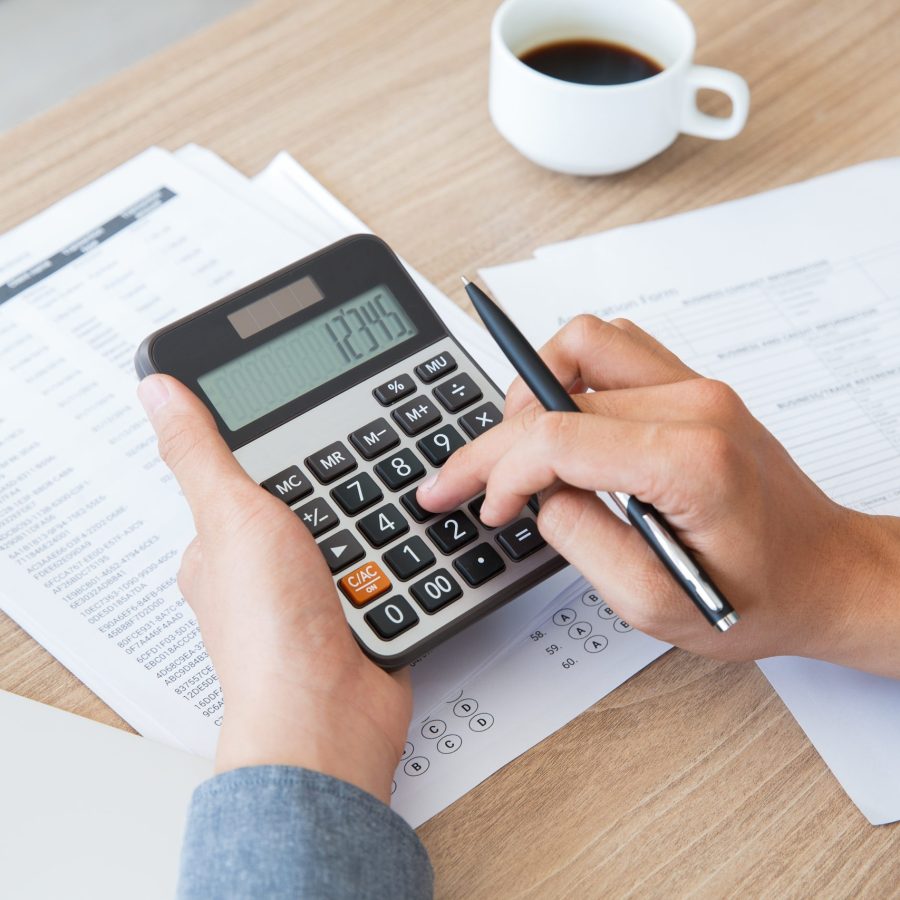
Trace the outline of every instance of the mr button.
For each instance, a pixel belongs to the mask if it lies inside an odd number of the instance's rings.
[[[373,562],[367,562],[361,566],[340,579],[339,584],[346,597],[357,607],[364,606],[390,589],[391,584],[388,578],[378,565]]]
[[[319,481],[325,484],[329,483],[344,474],[356,468],[357,464],[355,459],[349,452],[342,442],[336,441],[308,457],[305,461],[306,465],[313,471]]]

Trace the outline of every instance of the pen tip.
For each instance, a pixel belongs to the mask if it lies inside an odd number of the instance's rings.
[[[468,286],[470,283],[469,279],[468,279],[463,275],[460,276],[462,282],[464,286]]]

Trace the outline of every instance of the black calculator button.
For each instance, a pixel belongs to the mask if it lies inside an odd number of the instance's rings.
[[[344,529],[321,541],[318,545],[326,560],[332,573],[336,573],[362,558],[365,552],[362,545],[352,534],[349,530]]]
[[[405,448],[378,463],[374,468],[375,473],[387,486],[391,491],[397,491],[414,481],[422,477],[425,473],[425,469],[422,463],[409,448]]]
[[[419,622],[419,618],[409,603],[402,597],[397,596],[389,599],[374,609],[365,614],[365,620],[377,635],[384,640],[391,640]]]
[[[387,504],[365,516],[357,522],[357,526],[369,542],[375,547],[381,547],[409,530],[409,523],[393,504]]]
[[[444,408],[453,414],[482,398],[482,392],[471,377],[464,372],[459,374],[437,386],[433,391],[434,395]]]
[[[366,460],[370,460],[397,445],[400,439],[397,433],[383,417],[375,420],[350,434],[349,439],[351,443]]]
[[[445,516],[428,528],[427,533],[431,539],[442,552],[446,554],[452,553],[458,549],[476,538],[478,531],[473,522],[462,511],[456,511]]]
[[[319,481],[326,484],[331,482],[342,475],[356,468],[357,462],[342,442],[336,441],[313,454],[305,460],[306,465],[311,469]]]
[[[477,519],[482,526],[487,529],[493,530],[495,526],[487,526],[482,522],[480,517],[481,509],[485,499],[484,494],[469,503],[468,508],[475,519]]]
[[[313,488],[312,484],[297,465],[293,465],[274,476],[262,482],[261,486],[269,492],[286,503],[291,504],[312,492]]]
[[[505,566],[499,554],[487,543],[481,543],[454,560],[453,565],[470,586],[477,587],[504,570]]]
[[[399,580],[405,581],[421,572],[436,562],[435,557],[421,537],[414,536],[407,539],[384,554],[383,560]]]
[[[413,489],[400,497],[401,503],[409,513],[417,522],[422,523],[434,517],[436,514],[424,509],[417,501],[417,489]]]
[[[420,606],[428,613],[435,613],[448,604],[462,596],[462,589],[447,569],[439,569],[414,584],[410,588],[410,592]]]
[[[522,518],[500,531],[496,539],[502,548],[512,560],[517,561],[544,547],[546,543],[541,536],[534,521],[528,518]]]
[[[459,423],[465,432],[472,438],[479,436],[492,428],[502,420],[502,415],[493,403],[488,402],[466,414],[459,419]]]
[[[534,494],[536,495],[532,495],[527,504],[530,510],[536,515],[538,515],[540,508],[540,501],[538,495]]]
[[[383,499],[383,493],[371,476],[365,472],[360,472],[351,479],[332,489],[331,495],[347,515],[354,515]]]
[[[412,377],[406,374],[401,374],[380,385],[372,391],[376,399],[381,405],[388,406],[408,395],[416,390],[416,386]]]
[[[438,408],[429,398],[420,395],[406,402],[392,411],[392,415],[407,435],[415,435],[441,420],[442,416]]]
[[[314,538],[338,525],[338,516],[323,498],[316,498],[299,507],[294,511]]]
[[[415,373],[424,383],[429,383],[446,374],[448,374],[457,368],[457,364],[453,356],[449,353],[444,351],[425,361],[415,368]]]
[[[465,440],[459,432],[451,425],[447,424],[417,442],[417,447],[432,465],[438,467],[443,465],[453,452],[465,444]]]

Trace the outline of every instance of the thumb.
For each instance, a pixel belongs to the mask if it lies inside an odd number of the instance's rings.
[[[168,375],[150,375],[142,380],[138,387],[138,396],[157,435],[160,455],[175,476],[191,508],[198,534],[203,534],[204,522],[219,521],[226,511],[234,508],[236,496],[255,484],[242,469],[218,431],[212,416],[202,402],[187,387]]]

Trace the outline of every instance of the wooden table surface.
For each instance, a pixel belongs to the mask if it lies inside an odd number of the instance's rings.
[[[699,32],[697,62],[734,68],[748,79],[753,99],[748,127],[738,139],[723,144],[682,137],[668,152],[638,170],[611,179],[576,179],[541,170],[517,155],[492,129],[486,107],[489,24],[496,0],[304,0],[264,0],[0,138],[0,229],[9,228],[153,143],[173,149],[190,140],[208,146],[249,174],[258,171],[279,150],[286,149],[440,287],[458,297],[458,272],[526,256],[542,244],[754,193],[900,150],[899,0],[685,0]],[[734,896],[878,896],[900,891],[900,827],[872,828],[853,806],[755,665],[723,665],[673,651],[419,829],[435,865],[439,897]],[[8,619],[0,617],[0,687],[122,727],[124,723]]]

